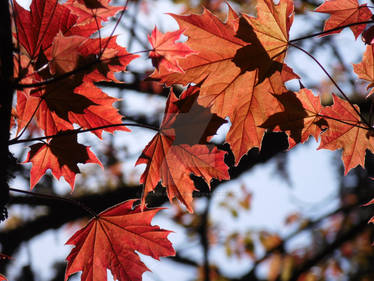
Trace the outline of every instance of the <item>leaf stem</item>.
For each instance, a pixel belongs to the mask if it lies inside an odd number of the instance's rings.
[[[126,11],[128,6],[129,0],[126,0],[123,10],[122,10],[118,19],[113,29],[110,34],[109,38],[112,38],[113,35],[119,24],[119,23],[124,15],[124,14]],[[103,49],[99,56],[99,59],[101,59],[101,57],[105,51],[108,45],[110,40],[108,40],[103,48]]]
[[[26,194],[32,196],[46,199],[51,200],[66,202],[77,206],[84,210],[92,216],[96,218],[98,218],[98,216],[96,212],[95,212],[90,208],[85,205],[79,201],[70,198],[66,198],[58,196],[46,194],[37,193],[23,190],[14,188],[9,188],[10,191]]]
[[[353,23],[341,26],[327,30],[320,32],[303,36],[301,37],[290,40],[289,39],[289,43],[293,43],[299,41],[300,41],[314,37],[327,34],[335,31],[343,29],[349,27],[364,24],[374,23],[374,20],[369,20],[371,21],[366,21]]]
[[[341,123],[347,125],[354,127],[356,127],[361,129],[368,130],[369,132],[370,128],[371,127],[366,127],[356,124],[351,123],[343,120],[328,116],[327,115],[317,114],[317,116],[324,118],[333,120]]]
[[[113,124],[96,127],[87,129],[81,129],[81,128],[73,130],[63,131],[57,134],[40,137],[19,140],[16,138],[9,141],[9,145],[13,145],[15,144],[28,142],[37,141],[48,139],[56,137],[73,135],[88,132],[90,132],[107,128],[124,126],[133,127],[139,127],[149,129],[156,131],[159,131],[159,129],[155,127],[148,125],[144,124],[128,123],[120,123],[118,124]]]
[[[361,119],[368,127],[369,128],[371,127],[369,123],[367,121],[352,103],[349,99],[348,97],[336,82],[333,78],[319,61],[310,53],[304,49],[296,45],[289,42],[289,45],[294,47],[298,49],[307,55],[312,59],[313,59],[326,75],[338,90],[340,93],[344,98],[350,104],[353,109],[358,115]]]
[[[102,47],[101,41],[102,43],[101,31],[98,20],[97,21],[96,9],[94,13],[93,9],[92,8],[91,11],[91,12],[95,21],[97,28],[97,30],[99,38],[99,57],[101,58],[103,52]]]
[[[44,100],[42,99],[40,99],[39,102],[32,115],[25,126],[24,127],[21,133],[13,140],[17,140],[23,135],[27,128],[30,124],[32,120],[40,106],[42,101]]]

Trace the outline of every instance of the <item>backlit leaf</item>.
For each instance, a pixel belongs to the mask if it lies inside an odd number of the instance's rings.
[[[367,125],[361,121],[361,118],[348,102],[334,95],[333,96],[334,105],[326,107],[320,113],[325,116],[325,119],[328,125],[328,129],[321,136],[321,143],[318,149],[328,149],[333,150],[342,149],[342,158],[345,169],[345,174],[349,173],[349,170],[359,165],[364,166],[366,151],[367,149],[374,153],[374,140],[372,132],[368,130]],[[355,107],[359,113],[359,108],[355,106]]]
[[[115,280],[126,281],[141,281],[143,272],[150,270],[143,263],[136,252],[158,259],[161,257],[176,255],[171,243],[167,238],[171,231],[160,229],[158,226],[150,225],[154,215],[162,209],[145,209],[141,211],[139,206],[133,207],[134,200],[129,200],[112,207],[99,214],[98,217],[94,218],[83,228],[74,234],[66,243],[66,244],[75,246],[67,258],[68,264],[65,274],[65,281],[71,275],[77,272],[82,271],[81,281],[86,281],[107,280],[107,270],[110,270]]]
[[[149,52],[149,56],[152,60],[152,64],[158,69],[161,65],[169,71],[183,72],[183,69],[179,65],[177,59],[180,58],[184,58],[194,53],[186,44],[179,42],[174,42],[179,39],[179,38],[183,32],[182,30],[172,32],[168,32],[164,34],[160,32],[156,27],[152,32],[151,36],[148,35],[148,39],[153,47],[153,51]]]
[[[208,112],[210,111],[198,105],[196,101],[199,91],[199,87],[190,87],[177,99],[173,92],[170,93],[163,121],[158,132],[144,150],[136,164],[146,164],[147,166],[141,178],[140,182],[145,185],[142,198],[142,204],[144,207],[146,195],[154,189],[159,182],[166,188],[169,199],[178,198],[192,213],[192,192],[196,190],[193,181],[190,177],[191,174],[202,177],[210,187],[211,178],[216,178],[220,180],[229,179],[228,168],[224,162],[224,157],[226,153],[216,148],[211,148],[205,144],[210,137],[215,134],[219,126],[226,121]]]
[[[25,161],[33,163],[30,174],[30,188],[32,189],[39,181],[48,169],[51,169],[53,175],[58,179],[62,176],[70,185],[72,189],[74,189],[75,177],[80,171],[77,165],[79,163],[95,163],[102,166],[101,162],[96,157],[89,148],[77,142],[77,135],[60,136],[53,138],[49,143],[38,143],[30,146],[31,149]]]
[[[367,21],[371,18],[372,14],[366,4],[359,5],[358,0],[327,0],[315,10],[317,12],[330,14],[330,18],[326,21],[324,27],[324,31],[347,25],[358,22],[362,22]],[[356,39],[363,32],[365,28],[366,24],[362,24],[360,25],[355,25],[350,27]],[[337,33],[341,32],[342,29],[338,29],[327,34]]]

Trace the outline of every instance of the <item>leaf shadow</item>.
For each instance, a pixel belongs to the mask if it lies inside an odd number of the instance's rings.
[[[301,142],[302,138],[302,132],[305,127],[304,119],[310,117],[299,99],[294,92],[288,91],[278,95],[272,94],[279,102],[283,108],[283,112],[278,112],[268,117],[268,119],[260,125],[260,127],[271,130],[278,129],[281,131],[288,131],[289,138],[293,139],[294,142],[297,143]],[[327,123],[325,119],[319,118],[314,124],[322,129],[327,127]]]
[[[215,114],[211,113],[209,109],[198,104],[197,99],[200,91],[198,87],[197,87],[187,89],[189,90],[193,89],[194,93],[186,97],[175,102],[179,109],[178,115],[177,115],[172,127],[175,131],[175,139],[172,145],[187,144],[191,145],[200,144],[208,144],[211,137],[215,135],[218,129],[223,124],[228,122]]]
[[[71,136],[60,136],[52,139],[49,145],[51,151],[56,157],[58,161],[60,167],[62,168],[66,166],[75,173],[80,173],[79,167],[76,165],[79,163],[86,163],[90,160],[87,150],[85,146],[77,142],[77,138],[76,134]]]
[[[240,18],[239,23],[239,27],[236,36],[240,39],[251,44],[238,49],[233,59],[236,66],[240,68],[242,73],[247,71],[251,71],[258,70],[258,79],[257,84],[260,84],[266,78],[270,76],[277,71],[281,72],[283,64],[274,60],[270,57],[258,38],[252,27],[244,18]]]
[[[77,66],[77,70],[70,75],[62,79],[56,79],[55,82],[47,84],[45,88],[36,89],[31,95],[38,96],[45,101],[48,108],[51,112],[55,112],[57,116],[69,122],[69,112],[77,114],[84,114],[86,109],[89,107],[97,104],[83,95],[74,92],[76,88],[84,83],[84,78],[86,74],[92,71],[95,68],[91,66],[94,59],[93,55],[86,58],[79,58]],[[53,78],[53,77],[49,71],[45,71],[42,77],[47,80]],[[59,71],[60,75],[64,75],[63,71]]]

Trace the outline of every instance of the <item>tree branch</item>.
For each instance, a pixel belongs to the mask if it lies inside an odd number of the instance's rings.
[[[8,145],[11,115],[12,103],[14,90],[12,85],[13,73],[13,49],[11,27],[11,20],[8,1],[1,1],[0,6],[0,54],[0,81],[2,89],[1,88],[0,103],[0,157],[1,161],[0,170],[0,221],[4,220],[7,216],[7,211],[5,207],[9,198],[9,191],[8,180],[12,173],[11,169],[12,155],[10,154]]]

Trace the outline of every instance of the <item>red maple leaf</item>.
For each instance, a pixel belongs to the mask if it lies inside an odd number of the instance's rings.
[[[83,60],[83,61],[87,60],[92,63],[91,57],[99,58],[94,61],[91,68],[87,68],[84,79],[85,82],[110,81],[115,81],[119,82],[115,77],[114,72],[126,71],[126,66],[133,60],[139,57],[139,55],[135,55],[127,52],[125,48],[121,46],[116,43],[117,36],[113,36],[109,38],[102,38],[90,39],[84,42],[79,48],[79,52]]]
[[[39,181],[48,169],[51,169],[53,175],[58,179],[62,176],[70,185],[72,189],[74,189],[75,177],[80,171],[77,165],[79,163],[95,163],[102,166],[101,162],[96,157],[89,148],[77,142],[77,135],[73,135],[57,136],[47,143],[38,143],[30,146],[31,149],[25,162],[30,162],[33,164],[30,172],[30,188],[32,189]]]
[[[48,53],[58,33],[62,33],[65,37],[77,35],[82,36],[87,39],[102,27],[102,22],[107,21],[110,17],[115,15],[118,11],[123,10],[123,7],[117,7],[109,5],[110,0],[103,0],[99,3],[103,4],[100,9],[87,9],[84,3],[80,3],[76,0],[70,0],[63,4],[59,4],[57,0],[48,1],[40,0],[33,0],[30,7],[30,11],[24,9],[16,1],[14,7],[16,31],[14,36],[20,45],[21,49],[25,49],[28,57],[26,64],[22,64],[22,67],[28,68],[25,73],[24,69],[19,78],[23,78],[27,72],[34,75],[34,70],[39,68],[34,66],[40,61],[40,57],[45,55],[41,53]],[[14,65],[18,65],[18,59]]]
[[[77,16],[73,15],[69,9],[63,5],[59,4],[57,0],[51,0],[47,1],[43,0],[33,0],[30,6],[30,11],[26,10],[15,1],[14,6],[16,29],[17,34],[15,36],[20,44],[27,52],[31,60],[35,59],[38,55],[40,50],[44,50],[51,46],[52,42],[59,31],[60,32],[65,33],[69,31],[76,22]]]
[[[200,176],[206,181],[209,187],[212,178],[216,178],[220,180],[229,179],[228,168],[224,162],[224,157],[226,153],[216,148],[210,149],[206,144],[210,137],[215,134],[219,126],[225,121],[197,104],[196,100],[199,93],[199,87],[190,87],[177,99],[172,91],[170,94],[165,111],[164,119],[158,132],[144,150],[136,164],[146,164],[147,166],[142,176],[140,181],[144,186],[144,190],[142,198],[143,207],[145,203],[145,198],[150,191],[154,190],[159,182],[166,187],[169,199],[178,198],[192,213],[192,192],[196,189],[190,175]]]
[[[108,4],[112,1],[110,0],[69,0],[63,5],[70,9],[72,13],[78,17],[76,24],[73,31],[69,35],[75,34],[89,37],[91,35],[103,26],[102,22],[108,21],[109,18],[115,16],[119,11],[124,10],[124,6],[112,6]]]
[[[65,281],[72,274],[82,271],[81,281],[86,281],[107,280],[107,269],[110,270],[115,280],[128,281],[141,281],[141,275],[149,269],[144,265],[135,251],[152,257],[158,260],[160,257],[176,255],[170,242],[167,238],[170,232],[151,225],[151,221],[154,216],[162,208],[154,209],[145,209],[141,211],[139,206],[133,207],[135,200],[130,200],[112,207],[99,214],[97,217],[92,219],[85,227],[74,234],[66,243],[66,244],[75,246],[67,258],[68,264],[65,275]]]
[[[75,123],[86,129],[122,123],[122,117],[112,105],[117,99],[110,97],[94,84],[94,81],[115,80],[114,72],[124,70],[129,62],[138,56],[127,53],[125,49],[116,44],[115,37],[108,39],[89,39],[79,36],[65,36],[60,33],[55,37],[52,47],[45,55],[45,60],[49,61],[47,70],[37,74],[34,81],[42,81],[49,80],[53,81],[41,87],[32,90],[26,89],[22,92],[18,92],[18,101],[17,111],[23,121],[18,124],[18,132],[24,127],[35,114],[39,127],[44,130],[47,135],[52,135],[62,130],[73,129],[72,124]],[[128,132],[128,128],[123,127],[111,127],[102,129],[109,132],[116,130],[124,130]],[[100,137],[102,130],[94,130],[95,134]],[[106,46],[106,50],[100,50],[101,46]],[[96,58],[100,54],[100,59]]]
[[[367,21],[373,16],[366,4],[359,5],[358,0],[327,0],[315,10],[317,12],[330,14],[330,18],[326,21],[324,27],[324,31],[355,23]],[[350,27],[356,39],[364,30],[367,24],[362,24],[360,25],[355,25]],[[329,34],[338,33],[342,31],[342,29],[340,29],[327,33]]]
[[[63,4],[58,3],[58,0],[33,0],[30,6],[30,11],[26,10],[15,1],[14,6],[16,29],[16,33],[15,37],[24,49],[25,48],[31,60],[35,59],[38,55],[40,50],[44,51],[51,46],[53,39],[61,31],[65,36],[78,35],[84,36],[87,38],[102,27],[102,22],[115,15],[118,11],[123,10],[123,7],[117,7],[109,5],[110,0],[104,0],[100,1],[102,7],[94,10],[86,8],[82,1],[70,0]]]
[[[153,47],[153,51],[149,52],[149,56],[152,60],[152,63],[158,70],[160,66],[162,66],[169,71],[183,72],[183,69],[179,66],[178,62],[178,58],[184,58],[194,53],[186,44],[180,42],[176,43],[174,42],[179,39],[184,30],[179,30],[172,32],[162,33],[155,27],[150,37],[148,34],[148,39]]]

